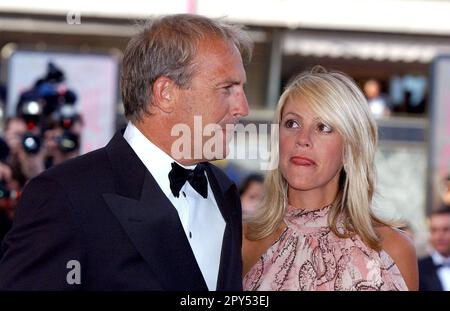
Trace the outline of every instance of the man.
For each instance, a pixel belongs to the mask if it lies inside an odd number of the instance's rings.
[[[364,85],[364,92],[368,102],[370,109],[372,113],[375,118],[380,118],[389,116],[391,113],[387,100],[380,92],[380,85],[378,81],[372,79],[367,81]]]
[[[49,170],[32,180],[25,189],[17,210],[15,222],[3,245],[4,255],[0,263],[0,289],[17,290],[27,289],[138,290],[241,290],[241,212],[237,189],[221,171],[205,161],[206,155],[173,156],[173,146],[178,137],[172,135],[172,129],[180,125],[194,129],[194,117],[200,117],[203,125],[216,124],[221,134],[238,122],[239,118],[248,114],[248,105],[243,88],[246,78],[241,56],[250,56],[251,44],[243,31],[222,22],[194,15],[175,15],[156,19],[146,24],[141,32],[130,41],[124,55],[121,82],[122,97],[129,122],[125,131],[119,131],[105,147]],[[228,139],[223,137],[222,146],[216,145],[216,158],[225,157]],[[209,137],[201,137],[201,141],[197,141],[184,149],[197,150]]]
[[[450,205],[450,173],[445,180],[443,182],[443,190],[444,188],[442,195],[442,200],[444,204],[449,205]]]
[[[430,241],[435,251],[429,256],[419,260],[419,290],[424,291],[450,291],[450,206],[445,206],[431,213],[429,220],[430,232]]]

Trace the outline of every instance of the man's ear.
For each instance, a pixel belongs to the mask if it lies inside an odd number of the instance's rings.
[[[152,90],[153,94],[153,104],[161,110],[166,113],[171,113],[174,109],[175,100],[174,102],[176,89],[177,87],[173,80],[164,76],[160,76],[162,77],[157,78],[153,84]]]

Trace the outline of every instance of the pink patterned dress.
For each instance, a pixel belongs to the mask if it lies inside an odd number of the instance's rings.
[[[285,219],[286,228],[275,243],[262,255],[258,261],[244,277],[244,289],[249,291],[260,290],[276,291],[280,290],[333,291],[394,290],[408,290],[404,280],[398,268],[390,256],[384,251],[377,252],[364,244],[359,236],[344,239],[337,237],[330,229],[327,221],[330,206],[315,210],[307,210],[297,209],[289,206]],[[339,228],[343,228],[342,224]]]

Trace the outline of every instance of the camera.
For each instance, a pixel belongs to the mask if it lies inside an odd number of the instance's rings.
[[[63,153],[69,153],[74,151],[79,148],[79,135],[71,131],[71,129],[75,122],[79,120],[79,116],[75,108],[72,104],[63,104],[59,110],[59,124],[63,131],[61,136],[57,137],[58,145],[59,150]]]
[[[64,72],[50,61],[47,65],[47,72],[42,77],[38,78],[32,87],[21,94],[16,109],[16,114],[26,122],[27,132],[21,138],[23,149],[28,154],[37,154],[44,146],[48,148],[45,162],[51,163],[56,151],[68,156],[79,149],[80,143],[80,139],[77,129],[74,125],[78,121],[82,120],[76,109],[75,103],[77,99],[77,95],[64,84],[65,78]]]
[[[34,135],[31,133],[27,132],[23,137],[22,141],[22,145],[26,153],[30,154],[34,154],[38,153],[41,147],[41,140],[40,136]]]
[[[10,191],[7,186],[6,182],[4,180],[0,180],[0,200],[13,201],[17,200],[19,197],[20,196],[20,192],[16,191]]]
[[[37,134],[41,120],[42,112],[42,104],[37,100],[30,100],[23,103],[21,112],[21,116],[25,122],[27,127],[27,131],[24,135],[22,139],[22,145],[26,153],[30,154],[34,154],[38,153],[41,147],[41,138]]]
[[[69,153],[75,151],[79,148],[79,135],[71,131],[74,124],[80,117],[73,103],[60,103],[58,109],[49,116],[46,116],[44,112],[44,106],[41,99],[31,99],[21,102],[20,116],[25,122],[28,130],[22,138],[22,145],[26,153],[30,154],[34,154],[38,153],[42,145],[42,132],[55,127],[59,127],[64,130],[61,135],[55,138],[59,149],[63,153]]]

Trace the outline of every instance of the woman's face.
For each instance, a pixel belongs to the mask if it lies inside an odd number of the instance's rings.
[[[343,140],[340,134],[328,124],[323,121],[312,111],[301,97],[293,98],[289,99],[283,108],[280,125],[279,147],[280,161],[279,166],[282,174],[289,184],[290,188],[301,191],[306,191],[318,189],[336,192],[339,182],[339,174],[343,164]]]
[[[243,215],[249,215],[253,214],[256,210],[257,207],[261,202],[263,198],[264,192],[264,187],[263,182],[253,181],[248,185],[248,186],[246,191],[241,195],[241,199],[242,209]]]

